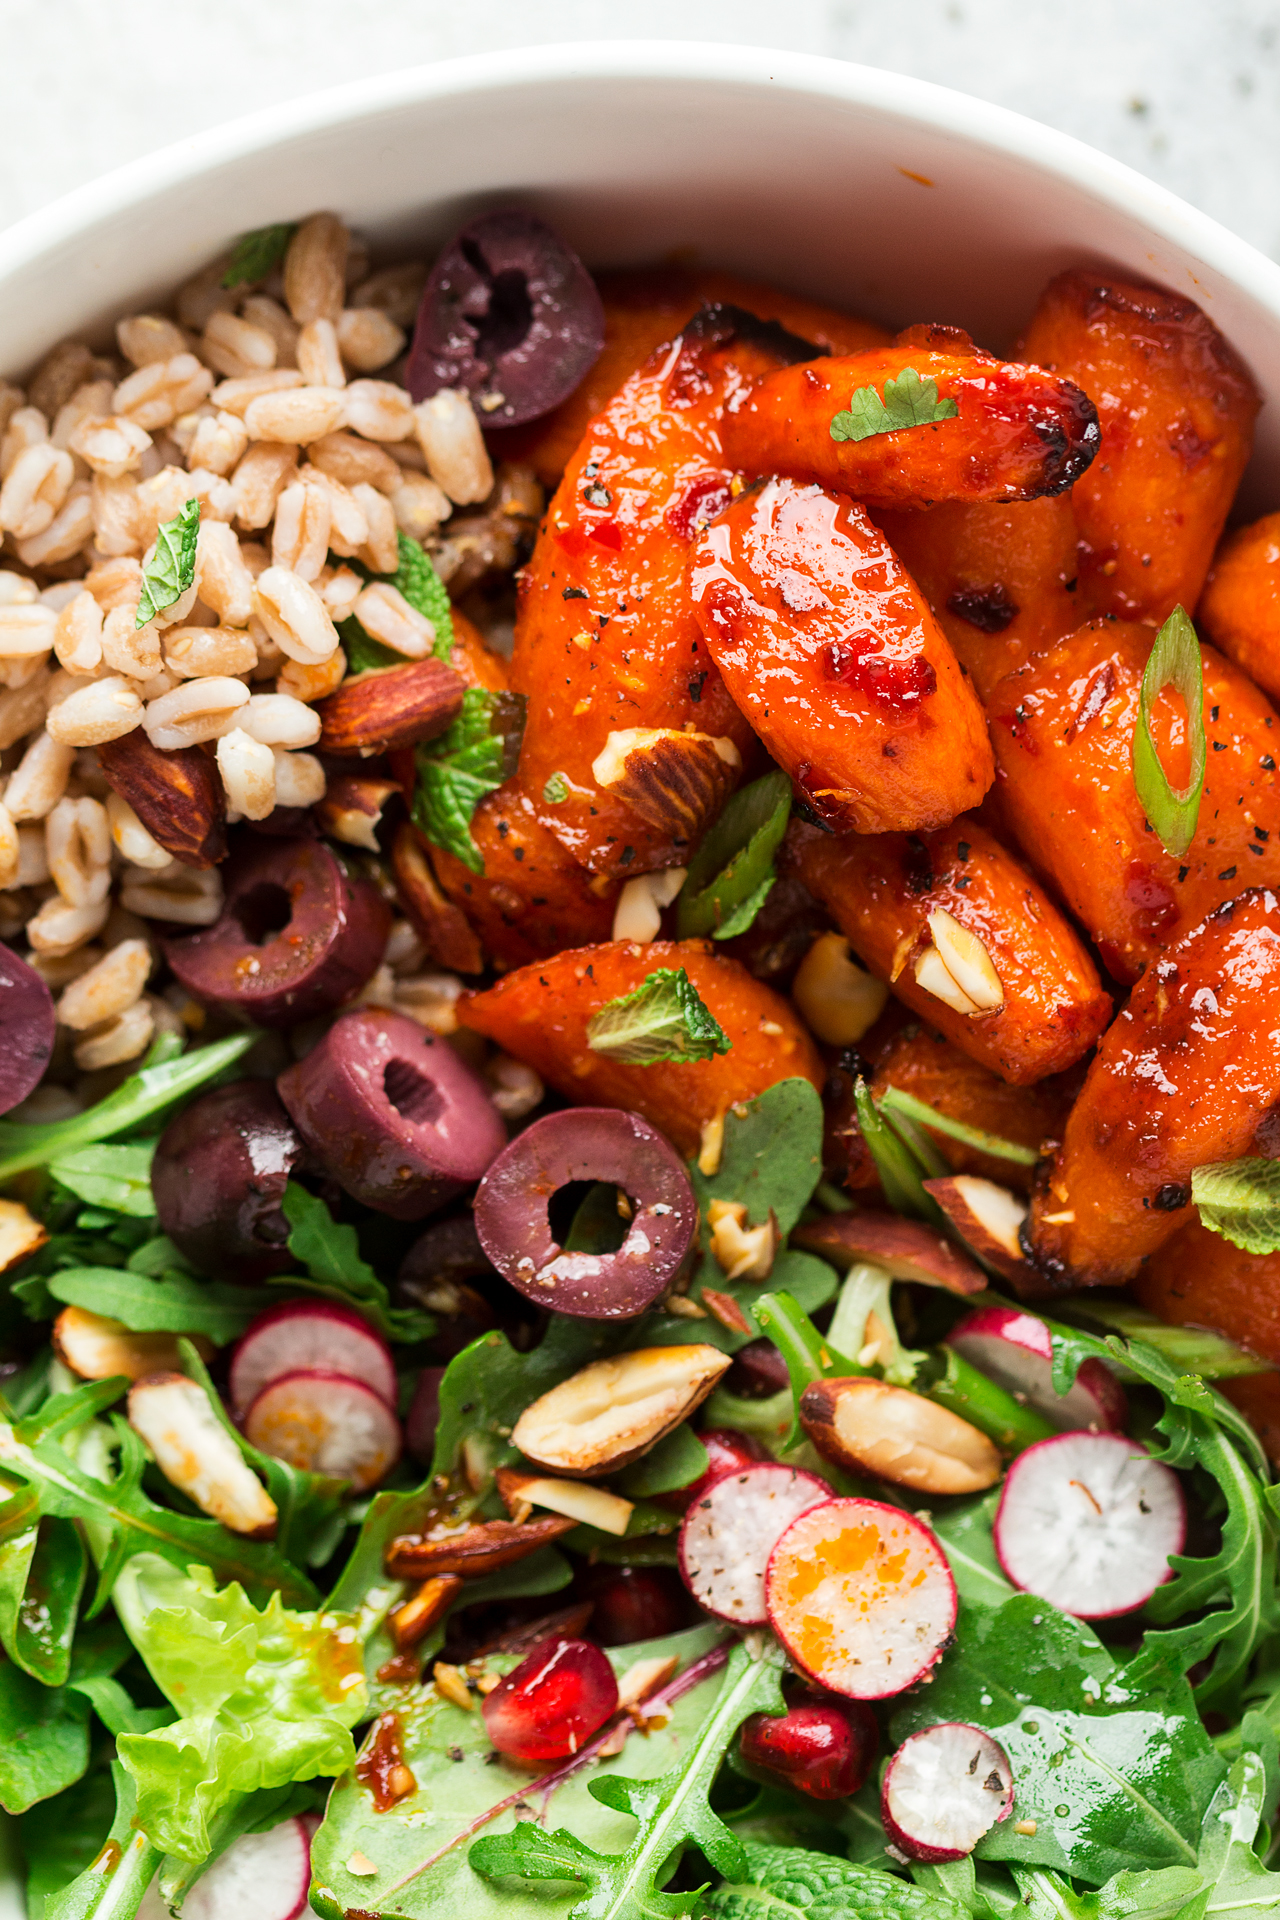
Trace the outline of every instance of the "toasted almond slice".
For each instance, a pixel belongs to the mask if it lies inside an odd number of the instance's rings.
[[[968,1245],[982,1259],[1014,1283],[1021,1296],[1029,1298],[1043,1297],[1048,1290],[1042,1277],[1023,1253],[1019,1232],[1028,1215],[1028,1205],[1022,1197],[992,1181],[973,1175],[954,1175],[930,1180],[923,1183]]]
[[[740,1305],[733,1296],[722,1291],[703,1287],[701,1294],[701,1301],[706,1311],[731,1333],[750,1336],[755,1331]]]
[[[800,1417],[806,1433],[825,1458],[850,1471],[875,1474],[893,1484],[934,1495],[969,1494],[993,1486],[1001,1474],[1001,1456],[992,1441],[961,1417],[916,1393],[876,1379],[859,1377],[816,1381],[806,1388],[800,1402]]]
[[[402,1652],[414,1647],[441,1618],[463,1587],[463,1580],[458,1575],[440,1575],[425,1580],[411,1598],[389,1616],[389,1626],[396,1649]]]
[[[637,1661],[618,1682],[618,1708],[629,1711],[636,1708],[667,1684],[674,1675],[679,1663],[678,1655],[655,1656]]]
[[[642,1349],[597,1361],[546,1393],[524,1411],[511,1434],[513,1445],[534,1463],[575,1479],[604,1475],[638,1458],[697,1409],[730,1364],[729,1356],[708,1345],[690,1344]]]
[[[894,1278],[939,1287],[964,1297],[983,1291],[988,1281],[974,1260],[924,1223],[872,1211],[848,1211],[795,1228],[790,1238],[796,1246],[818,1254],[845,1267],[864,1260],[884,1268]],[[931,1190],[948,1182],[925,1183]]]
[[[93,1380],[122,1375],[133,1381],[161,1372],[176,1371],[180,1364],[178,1342],[182,1335],[166,1332],[137,1332],[127,1329],[123,1323],[76,1306],[64,1307],[53,1327],[53,1346],[59,1358],[82,1379]],[[189,1336],[204,1359],[211,1358],[215,1348],[203,1335]]]
[[[516,1515],[521,1508],[540,1507],[619,1537],[624,1537],[635,1504],[603,1489],[573,1480],[561,1480],[533,1475],[512,1469],[499,1469],[497,1476],[498,1490],[509,1510]]]
[[[980,938],[943,909],[938,909],[929,914],[929,926],[935,946],[949,974],[978,1010],[985,1013],[998,1010],[1004,1005],[1004,988],[986,947]]]
[[[723,1150],[725,1117],[722,1113],[702,1124],[697,1164],[700,1172],[707,1178],[713,1178],[719,1171]]]
[[[149,1446],[161,1473],[203,1511],[235,1532],[264,1540],[275,1535],[278,1509],[243,1458],[234,1439],[219,1422],[202,1387],[179,1373],[166,1372],[150,1375],[135,1383],[128,1396],[128,1417],[131,1426]]]
[[[5,1271],[44,1245],[48,1238],[46,1230],[21,1203],[11,1200],[0,1200],[0,1271]]]
[[[401,1535],[392,1540],[385,1559],[386,1572],[400,1578],[426,1578],[442,1574],[483,1575],[514,1563],[557,1539],[576,1523],[565,1517],[554,1515],[520,1524],[498,1520],[452,1529],[441,1528],[434,1536]]]
[[[947,968],[936,946],[930,945],[918,956],[913,965],[914,979],[924,990],[957,1012],[969,1016],[977,1015],[982,1010],[960,986]]]
[[[714,1199],[708,1206],[707,1217],[711,1230],[711,1250],[728,1281],[743,1279],[759,1281],[767,1278],[773,1266],[778,1240],[776,1219],[771,1212],[768,1220],[754,1228],[747,1228],[748,1210],[743,1203]]]

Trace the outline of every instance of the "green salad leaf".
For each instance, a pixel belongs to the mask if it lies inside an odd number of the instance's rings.
[[[181,598],[194,583],[201,508],[198,499],[190,498],[173,518],[159,525],[151,558],[143,566],[142,589],[136,613],[135,627],[140,629],[162,611]]]
[[[731,1043],[700,997],[685,969],[655,968],[637,988],[604,1004],[592,1017],[587,1028],[587,1048],[621,1064],[636,1065],[704,1060],[729,1052]]]
[[[1135,788],[1147,819],[1168,854],[1181,860],[1195,836],[1206,771],[1206,746],[1202,655],[1195,628],[1182,605],[1176,606],[1155,636],[1140,684],[1139,711],[1131,742],[1132,769]],[[1165,772],[1151,732],[1151,713],[1164,686],[1171,685],[1182,698],[1186,710],[1191,759],[1190,779],[1184,788],[1173,788]]]
[[[985,1154],[1029,1167],[1035,1165],[1040,1156],[1036,1149],[1027,1147],[966,1124],[940,1112],[906,1091],[890,1084],[879,1099],[881,1112],[901,1117],[961,1142]]]
[[[91,1698],[83,1683],[111,1674],[128,1656],[128,1645],[115,1619],[103,1619],[77,1633],[68,1684],[50,1687],[8,1660],[0,1663],[0,1805],[14,1815],[65,1790],[84,1775],[89,1765]]]
[[[34,1489],[22,1487],[0,1510],[0,1640],[10,1660],[49,1687],[63,1686],[70,1674],[72,1647],[87,1570],[87,1556],[81,1536],[72,1520],[51,1516],[39,1517],[39,1499]]]
[[[161,1854],[136,1824],[136,1799],[133,1782],[118,1760],[110,1768],[115,1797],[115,1810],[106,1841],[89,1865],[59,1891],[46,1898],[43,1920],[133,1920],[161,1862]]]
[[[292,1180],[287,1184],[281,1207],[291,1228],[288,1241],[289,1250],[307,1270],[306,1280],[296,1275],[277,1276],[272,1284],[296,1291],[311,1292],[353,1306],[386,1338],[394,1342],[412,1342],[430,1337],[436,1328],[434,1319],[417,1308],[392,1308],[387,1288],[360,1253],[355,1228],[335,1221],[326,1203]]]
[[[59,1156],[50,1162],[49,1171],[55,1179],[86,1202],[112,1211],[142,1218],[153,1218],[156,1211],[151,1188],[151,1168],[156,1141],[122,1144],[96,1144]]]
[[[478,803],[514,772],[524,725],[525,697],[469,685],[464,692],[461,711],[444,733],[416,748],[417,781],[411,810],[413,821],[430,843],[452,854],[475,873],[483,873],[483,860],[469,827]]]
[[[203,1280],[181,1271],[168,1271],[154,1277],[128,1268],[72,1267],[46,1276],[44,1284],[54,1301],[70,1304],[121,1322],[128,1329],[140,1332],[165,1331],[203,1334],[221,1346],[239,1338],[259,1309],[252,1294],[235,1285]]]
[[[774,855],[785,833],[791,810],[791,785],[786,775],[776,770],[733,794],[699,845],[689,865],[677,905],[677,938],[706,936],[725,940],[749,929],[774,884]]]
[[[1264,1158],[1246,1158],[1231,1162],[1208,1164],[1192,1170],[1192,1199],[1203,1225],[1250,1254],[1268,1254],[1280,1250],[1280,1163]]]
[[[20,1830],[22,1852],[26,1865],[26,1901],[28,1920],[44,1920],[47,1899],[57,1894],[90,1865],[99,1852],[111,1828],[116,1804],[109,1766],[95,1766],[77,1782],[29,1808],[21,1817]]]
[[[830,437],[836,441],[854,441],[958,417],[958,404],[954,398],[939,399],[936,381],[931,376],[922,380],[915,368],[906,367],[897,378],[886,378],[882,399],[873,384],[854,390],[848,410],[837,412],[830,422]]]
[[[890,1209],[903,1215],[943,1226],[943,1216],[936,1202],[923,1186],[923,1180],[937,1175],[940,1167],[921,1155],[922,1144],[933,1150],[914,1122],[901,1113],[887,1119],[878,1108],[865,1082],[860,1078],[855,1082],[854,1097],[860,1131],[880,1178]]]
[[[881,1869],[792,1846],[766,1845],[745,1841],[745,1870],[738,1884],[725,1884],[701,1896],[697,1912],[711,1920],[853,1920],[964,1920],[966,1909],[955,1901],[915,1885]]]
[[[114,1587],[117,1614],[155,1681],[182,1716],[168,1726],[117,1738],[117,1752],[137,1791],[137,1824],[160,1851],[198,1862],[211,1851],[211,1822],[234,1796],[346,1771],[356,1758],[350,1730],[365,1709],[365,1681],[357,1635],[349,1621],[328,1612],[290,1612],[276,1593],[262,1610],[255,1609],[238,1583],[216,1590],[211,1571],[198,1565],[183,1573],[155,1553],[135,1554],[122,1569]]]
[[[221,283],[224,289],[233,290],[241,286],[255,284],[267,278],[282,261],[298,228],[298,222],[277,222],[246,232],[237,239]]]

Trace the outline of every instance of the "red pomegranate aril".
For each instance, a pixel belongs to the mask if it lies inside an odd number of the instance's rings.
[[[788,1711],[779,1717],[756,1713],[747,1720],[741,1734],[741,1753],[745,1762],[781,1785],[822,1801],[843,1798],[857,1792],[866,1780],[878,1747],[878,1728],[873,1712],[860,1701],[835,1701],[829,1696],[807,1692],[793,1697]]]
[[[555,1636],[542,1643],[484,1699],[482,1710],[489,1738],[496,1750],[520,1762],[543,1762],[571,1756],[609,1719],[618,1706],[618,1687],[611,1665],[600,1649],[588,1641]]]

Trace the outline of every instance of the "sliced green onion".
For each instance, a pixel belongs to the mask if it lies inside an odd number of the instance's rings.
[[[893,1211],[944,1226],[942,1211],[923,1187],[923,1178],[933,1176],[923,1167],[914,1152],[881,1116],[864,1081],[860,1078],[855,1082],[854,1095],[860,1131],[878,1172],[887,1202]]]
[[[1034,1166],[1040,1156],[1036,1150],[1010,1141],[944,1115],[907,1092],[891,1086],[880,1098],[879,1105],[882,1111],[895,1118],[901,1117],[957,1140],[988,1155],[1026,1166]]]
[[[747,930],[773,882],[773,857],[787,827],[791,803],[791,784],[786,775],[775,770],[732,795],[701,842],[690,863],[677,906],[677,934],[680,939],[707,936],[725,938]]]
[[[1029,1405],[1024,1405],[961,1357],[953,1348],[944,1345],[932,1354],[916,1384],[931,1400],[952,1410],[988,1436],[1007,1454],[1015,1454],[1058,1431],[1051,1422]]]
[[[1203,711],[1203,667],[1196,629],[1180,604],[1159,629],[1144,670],[1140,690],[1139,714],[1131,745],[1134,785],[1147,819],[1168,854],[1180,860],[1194,839],[1205,778],[1206,746]],[[1191,754],[1191,782],[1179,790],[1171,786],[1151,736],[1151,715],[1157,696],[1167,684],[1180,693],[1186,706]]]

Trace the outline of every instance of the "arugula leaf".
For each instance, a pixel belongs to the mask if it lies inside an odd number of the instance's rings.
[[[728,1052],[731,1044],[683,969],[654,969],[634,991],[606,1002],[588,1023],[588,1048],[622,1064],[648,1065],[668,1061],[691,1061],[708,1059]]]
[[[154,1553],[139,1553],[123,1567],[115,1585],[116,1612],[159,1687],[183,1716],[171,1725],[117,1738],[117,1751],[138,1792],[136,1823],[161,1851],[199,1862],[211,1849],[210,1823],[233,1795],[345,1771],[356,1759],[349,1729],[365,1710],[365,1682],[357,1637],[351,1624],[336,1614],[290,1612],[276,1593],[261,1612],[253,1607],[238,1584],[216,1590],[210,1570],[196,1566],[183,1574]]]
[[[951,1504],[946,1512],[933,1514],[932,1528],[943,1547],[962,1603],[970,1607],[998,1607],[1013,1594],[1014,1589],[999,1567],[993,1540],[993,1525],[1001,1491],[998,1485],[993,1491]]]
[[[49,1687],[65,1685],[70,1672],[73,1639],[87,1570],[86,1548],[74,1523],[65,1518],[22,1519],[0,1548],[0,1640],[10,1660]],[[15,1505],[25,1517],[38,1514],[38,1497],[25,1487],[0,1509],[0,1518]]]
[[[80,1114],[53,1123],[22,1123],[0,1120],[0,1182],[8,1181],[14,1174],[67,1155],[88,1144],[117,1135],[170,1106],[240,1059],[258,1040],[255,1031],[232,1035],[208,1045],[146,1067],[129,1076],[112,1094]]]
[[[154,1277],[128,1268],[71,1267],[46,1277],[45,1286],[53,1299],[117,1320],[134,1332],[166,1331],[203,1334],[222,1346],[238,1338],[259,1310],[255,1297],[243,1287],[197,1279],[189,1274],[170,1270]]]
[[[1125,1297],[1103,1298],[1090,1294],[1064,1297],[1055,1304],[1058,1314],[1078,1315],[1130,1340],[1137,1339],[1160,1354],[1178,1374],[1194,1373],[1211,1380],[1248,1376],[1271,1370],[1271,1363],[1250,1353],[1221,1336],[1198,1328],[1169,1325]]]
[[[744,1720],[753,1712],[779,1713],[785,1710],[780,1685],[783,1662],[777,1646],[767,1646],[756,1660],[741,1642],[730,1655],[720,1692],[688,1751],[671,1770],[654,1781],[598,1772],[589,1785],[590,1794],[602,1805],[633,1816],[639,1825],[633,1840],[619,1853],[600,1853],[565,1828],[552,1833],[523,1821],[509,1834],[490,1835],[473,1842],[468,1856],[471,1867],[486,1878],[573,1882],[584,1889],[570,1913],[575,1920],[628,1920],[639,1912],[655,1916],[686,1916],[701,1903],[698,1893],[662,1893],[657,1890],[688,1845],[697,1846],[714,1869],[727,1878],[742,1878],[747,1863],[744,1846],[711,1808],[709,1796],[724,1755]]]
[[[1192,1170],[1192,1199],[1203,1225],[1248,1253],[1267,1254],[1280,1250],[1280,1163],[1265,1158],[1245,1158],[1237,1161],[1209,1164]]]
[[[161,1861],[161,1854],[135,1825],[136,1803],[133,1783],[119,1761],[112,1763],[111,1772],[115,1793],[115,1813],[107,1840],[91,1864],[59,1892],[46,1900],[44,1920],[91,1920],[99,1914],[103,1920],[133,1920]]]
[[[454,1480],[465,1462],[468,1485],[485,1490],[499,1466],[511,1464],[520,1457],[510,1443],[510,1433],[521,1411],[535,1399],[620,1343],[627,1332],[604,1322],[555,1315],[538,1345],[527,1353],[516,1353],[503,1333],[493,1332],[481,1336],[449,1363],[439,1388],[439,1417],[429,1479]]]
[[[290,1252],[307,1268],[307,1280],[294,1275],[275,1276],[272,1284],[319,1294],[355,1307],[387,1340],[406,1343],[428,1338],[435,1331],[435,1320],[417,1308],[392,1308],[386,1286],[360,1255],[355,1228],[335,1221],[326,1203],[295,1182],[288,1182],[281,1207],[291,1227],[288,1243]]]
[[[775,770],[733,794],[699,845],[689,865],[677,906],[677,936],[681,939],[708,935],[721,940],[733,937],[750,927],[774,882],[774,855],[785,833],[791,809],[791,783],[785,774]]]
[[[259,229],[247,231],[237,239],[221,283],[222,288],[229,290],[264,280],[281,262],[298,228],[298,222],[271,223]]]
[[[706,1448],[687,1424],[681,1424],[615,1477],[614,1484],[625,1497],[638,1501],[689,1486],[708,1470],[709,1456]]]
[[[156,1210],[151,1189],[151,1168],[156,1142],[152,1141],[122,1145],[93,1145],[58,1157],[50,1163],[49,1170],[53,1177],[83,1200],[109,1210],[143,1218],[154,1217]]]
[[[21,1850],[27,1867],[26,1904],[28,1920],[43,1920],[46,1899],[60,1892],[96,1858],[111,1828],[115,1804],[110,1770],[100,1765],[60,1793],[29,1808],[20,1819]]]
[[[483,874],[483,859],[469,829],[477,804],[514,771],[524,724],[525,697],[471,686],[465,689],[461,711],[444,733],[416,748],[417,781],[411,810],[413,821],[428,841],[453,855],[474,872]]]
[[[172,519],[159,525],[151,558],[143,567],[142,589],[134,626],[140,629],[160,612],[181,598],[194,583],[201,508],[198,499],[190,498]]]
[[[1181,859],[1194,839],[1205,779],[1206,747],[1202,656],[1196,631],[1184,608],[1178,604],[1160,628],[1152,644],[1141,680],[1138,717],[1130,743],[1134,786],[1147,819],[1165,849],[1174,859]],[[1165,685],[1171,685],[1181,696],[1186,708],[1191,763],[1189,784],[1179,790],[1170,785],[1151,733],[1151,711]]]
[[[882,401],[873,384],[853,391],[848,411],[838,412],[830,422],[830,437],[836,441],[855,441],[957,417],[958,405],[954,398],[939,399],[936,381],[931,377],[922,380],[915,368],[906,367],[896,379],[886,378]]]
[[[746,1869],[739,1885],[723,1885],[701,1896],[698,1911],[712,1920],[847,1920],[855,1914],[859,1920],[963,1920],[966,1909],[952,1900],[905,1881],[883,1870],[791,1846],[772,1846],[744,1842]]]

